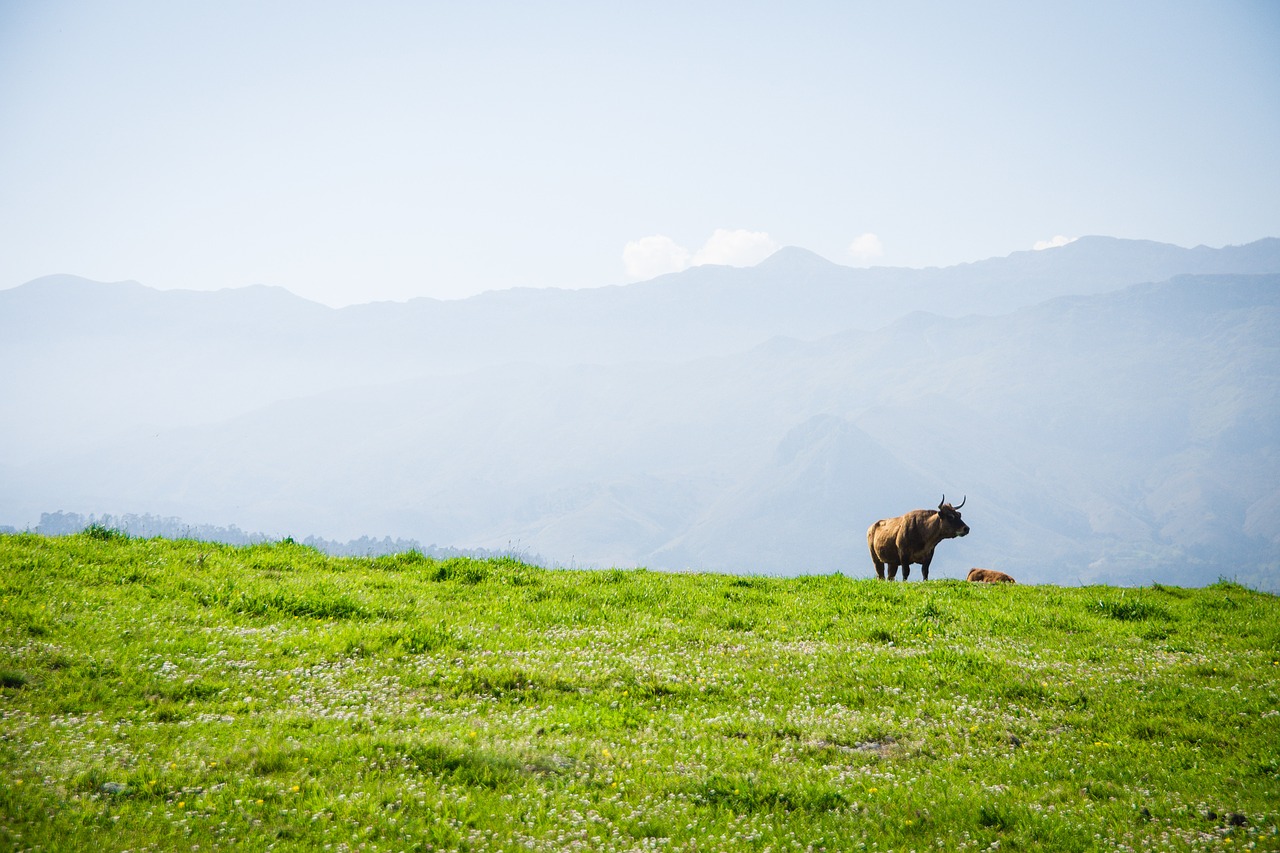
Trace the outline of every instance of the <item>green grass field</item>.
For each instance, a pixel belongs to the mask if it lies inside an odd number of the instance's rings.
[[[62,539],[25,534],[0,536],[0,845],[14,850],[543,850],[789,851],[794,850],[1280,850],[1280,599],[1225,582],[1205,589],[973,585],[954,581],[902,584],[829,575],[786,579],[624,571],[548,571],[511,560],[335,559],[290,543],[245,548],[128,538],[98,529]]]

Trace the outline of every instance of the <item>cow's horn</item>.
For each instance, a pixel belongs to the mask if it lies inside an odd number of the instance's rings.
[[[958,510],[965,505],[964,504],[967,499],[967,495],[962,499],[961,503],[954,508]]]
[[[942,496],[942,499],[939,505],[939,509],[941,509],[945,504],[946,503],[945,498],[945,492]]]

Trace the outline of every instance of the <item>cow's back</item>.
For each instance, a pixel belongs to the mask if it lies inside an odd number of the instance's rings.
[[[873,558],[893,565],[911,562],[918,562],[922,551],[927,550],[927,537],[922,527],[924,522],[932,513],[928,510],[913,510],[901,516],[880,520],[872,524],[868,531],[868,545]]]

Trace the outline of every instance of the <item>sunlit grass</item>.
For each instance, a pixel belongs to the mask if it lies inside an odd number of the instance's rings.
[[[413,553],[373,559],[333,559],[296,544],[236,548],[89,533],[63,538],[0,536],[0,840],[11,849],[652,850],[1280,849],[1280,610],[1276,598],[1223,582],[1208,589],[994,586],[948,581],[906,585],[833,576],[781,579],[625,571],[551,571],[507,559],[435,561]]]

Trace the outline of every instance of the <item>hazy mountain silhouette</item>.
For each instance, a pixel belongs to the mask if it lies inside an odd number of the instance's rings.
[[[674,362],[741,351],[779,335],[810,339],[850,329],[872,330],[917,309],[947,316],[1005,313],[1058,295],[1092,293],[1185,273],[1280,273],[1280,240],[1268,239],[1242,247],[1186,249],[1142,241],[1084,238],[1063,247],[941,269],[848,269],[801,249],[784,249],[753,269],[705,266],[631,285],[579,291],[516,289],[447,302],[425,299],[331,309],[261,285],[217,292],[155,291],[132,282],[101,284],[69,276],[50,276],[0,293],[0,357],[24,368],[0,374],[6,413],[0,420],[0,462],[18,462],[118,438],[130,431],[210,423],[257,409],[277,400],[330,390],[519,362],[553,365],[647,361]]]
[[[1214,251],[1092,238],[1057,249],[940,270],[850,270],[800,250],[784,250],[754,269],[701,268],[635,285],[591,291],[508,291],[453,303],[422,301],[332,310],[268,287],[209,293],[155,292],[134,284],[99,285],[59,276],[0,293],[0,353],[23,368],[6,375],[0,522],[22,527],[49,510],[150,513],[273,533],[343,539],[385,535],[460,547],[521,548],[558,562],[768,572],[871,571],[863,537],[871,520],[967,495],[972,537],[941,546],[932,575],[960,578],[971,564],[1003,569],[1023,580],[1202,583],[1224,575],[1276,589],[1280,556],[1280,275],[1201,275],[1133,285],[1167,269],[1280,269],[1280,240]]]

